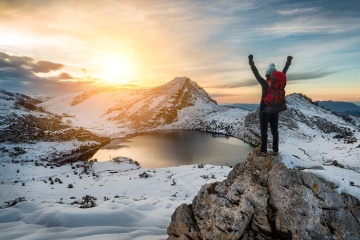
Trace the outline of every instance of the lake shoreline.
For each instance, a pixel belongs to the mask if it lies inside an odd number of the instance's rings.
[[[220,133],[197,131],[199,130],[178,129],[173,130],[154,131],[132,134],[119,138],[113,138],[109,144],[105,145],[89,159],[97,159],[97,161],[106,161],[118,156],[130,158],[140,163],[142,167],[149,168],[167,167],[192,164],[212,164],[225,166],[230,165],[234,165],[246,158],[248,154],[254,147],[240,139],[235,137]]]

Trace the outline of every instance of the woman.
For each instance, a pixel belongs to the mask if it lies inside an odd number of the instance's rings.
[[[254,63],[253,59],[253,55],[249,55],[249,64],[257,80],[260,84],[262,88],[262,93],[260,105],[260,123],[261,139],[260,156],[267,156],[267,142],[268,136],[267,132],[269,123],[270,123],[270,127],[273,138],[273,143],[272,147],[273,151],[272,154],[277,155],[279,154],[279,142],[278,125],[279,113],[267,114],[264,112],[265,104],[264,99],[268,92],[268,81],[272,72],[276,71],[275,64],[271,63],[265,73],[266,79],[262,78],[257,69]],[[293,57],[288,55],[287,60],[284,69],[282,71],[285,75],[291,63]]]

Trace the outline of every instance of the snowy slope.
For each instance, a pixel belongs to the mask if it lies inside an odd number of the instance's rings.
[[[4,90],[0,90],[0,153],[1,161],[17,161],[54,160],[66,161],[74,158],[81,159],[81,157],[97,149],[107,142],[108,138],[99,137],[84,129],[74,128],[63,120],[61,116],[50,113],[41,107],[37,106],[39,101],[24,95],[15,93],[11,93]]]
[[[115,122],[106,120],[112,115],[106,112],[113,107],[114,103],[123,101],[121,100],[130,98],[132,94],[131,90],[122,89],[116,92],[113,90],[98,91],[86,92],[79,92],[69,93],[57,96],[54,97],[44,102],[40,105],[49,111],[64,116],[65,120],[76,126],[83,127],[98,134],[110,136],[115,133],[119,132],[126,134],[127,129],[124,129]]]
[[[184,166],[159,169],[139,169],[135,164],[129,163],[126,159],[122,162],[107,162],[95,163],[86,175],[83,171],[83,167],[69,164],[52,168],[32,163],[26,163],[22,166],[4,162],[3,167],[8,171],[0,173],[2,182],[1,187],[0,206],[5,208],[0,210],[0,239],[166,239],[166,231],[172,212],[183,202],[190,203],[202,185],[212,182],[224,180],[231,169],[227,167],[205,165],[202,169],[197,166]],[[82,199],[86,195],[90,195],[96,198],[96,208],[80,208]],[[12,207],[8,207],[8,203],[3,203],[25,196],[26,201],[21,202]],[[148,174],[147,178],[139,177],[144,173]],[[69,184],[73,184],[73,188],[68,188]]]
[[[121,137],[133,133],[162,129],[171,129],[176,128],[185,129],[189,129],[189,122],[201,121],[218,111],[224,112],[224,108],[219,107],[213,99],[199,86],[193,81],[185,77],[178,77],[168,83],[161,86],[149,89],[130,90],[128,89],[108,89],[96,91],[72,93],[58,96],[44,102],[40,105],[49,111],[60,115],[65,114],[71,122],[75,125],[84,127],[98,134],[113,137]],[[245,116],[248,111],[238,109],[232,112],[227,110],[229,115]]]
[[[288,101],[290,108],[282,120],[284,124],[279,133],[283,136],[281,140],[281,150],[284,154],[284,158],[291,159],[288,166],[296,167],[295,163],[300,161],[299,165],[300,169],[314,173],[327,180],[335,183],[339,192],[343,191],[354,195],[360,199],[360,126],[358,121],[351,121],[351,119],[339,117],[326,110],[318,107],[308,102],[297,94],[288,97]]]
[[[360,198],[360,128],[359,121],[355,119],[342,118],[309,102],[298,94],[292,94],[287,97],[287,102],[288,110],[280,114],[279,125],[280,144],[279,148],[284,161],[288,167],[301,169],[307,171],[312,172],[323,178],[335,183],[339,191],[344,191]],[[236,136],[248,142],[258,145],[260,142],[259,119],[258,118],[259,112],[255,111],[245,117],[245,122],[237,132]],[[269,136],[268,149],[271,150],[272,142],[271,133],[269,129]]]
[[[284,136],[282,142],[284,150],[303,159],[307,159],[327,165],[331,165],[335,160],[347,168],[360,172],[360,166],[358,160],[360,157],[359,138],[360,140],[360,128],[357,122],[350,122],[310,103],[300,96],[296,94],[287,97],[289,109],[284,115],[282,119],[281,134]]]

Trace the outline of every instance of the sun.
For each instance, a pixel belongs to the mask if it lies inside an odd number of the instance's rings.
[[[99,77],[105,82],[109,84],[125,84],[130,82],[134,79],[135,75],[135,66],[130,59],[125,57],[125,56],[118,55],[116,56],[115,56],[103,58],[99,61]]]

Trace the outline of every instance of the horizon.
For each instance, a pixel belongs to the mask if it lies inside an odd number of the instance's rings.
[[[233,104],[236,105],[234,104],[250,105],[259,105],[259,103],[257,102],[241,103],[243,102],[237,102],[233,103],[222,103],[218,105],[229,105]],[[328,101],[339,102],[352,103],[356,105],[360,106],[360,100],[359,102],[357,101],[353,102],[349,101],[335,101],[328,99],[330,100],[320,100],[323,101]]]
[[[220,102],[216,103],[221,106],[222,105],[234,105],[238,104],[245,105],[259,105],[259,102],[237,102],[219,103]],[[45,96],[49,96],[53,94],[39,93],[21,92],[16,92],[10,91],[8,92],[16,93],[20,93],[30,97],[39,96],[43,95]],[[328,101],[337,102],[352,103],[356,105],[360,106],[360,101],[338,101],[330,99],[320,100],[315,100],[311,99],[314,101]],[[65,92],[61,94],[68,94],[73,92]],[[8,90],[0,88],[0,90],[3,90],[8,91]],[[295,93],[291,93],[286,95],[287,96]],[[212,99],[214,99],[210,94],[209,94]],[[79,92],[81,91],[80,89]],[[57,95],[56,93],[55,95]]]
[[[253,53],[255,63],[262,77],[269,63],[274,62],[278,70],[282,70],[288,55],[295,57],[288,71],[287,93],[300,92],[310,97],[315,101],[331,100],[360,103],[359,88],[360,58],[360,2],[353,0],[343,2],[333,1],[278,1],[274,2],[248,1],[203,1],[172,1],[157,0],[149,2],[144,0],[128,1],[100,0],[86,1],[51,1],[30,0],[24,1],[1,1],[0,28],[2,32],[0,39],[0,88],[13,92],[26,93],[58,94],[73,91],[90,89],[97,86],[121,86],[131,88],[146,88],[155,87],[166,83],[177,76],[187,76],[204,88],[219,104],[246,103],[256,103],[260,102],[261,88],[249,68],[247,56]]]

